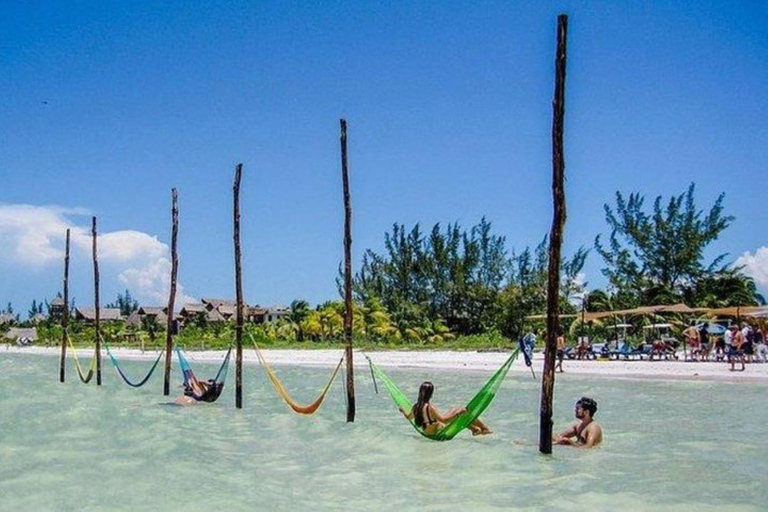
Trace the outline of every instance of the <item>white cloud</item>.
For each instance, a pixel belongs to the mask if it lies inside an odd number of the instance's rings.
[[[145,298],[147,305],[163,305],[167,304],[170,288],[170,281],[172,264],[168,257],[164,256],[150,261],[145,266],[127,268],[119,274],[119,281],[139,297]],[[185,295],[182,285],[177,283],[176,309],[180,309],[181,305],[191,302],[198,302],[192,297]]]
[[[24,204],[12,205],[0,204],[0,242],[5,249],[4,256],[12,260],[23,262],[28,265],[39,267],[62,259],[66,228],[72,228],[72,237],[86,236],[86,230],[72,225],[67,217],[88,214],[84,209],[68,209],[55,206],[36,206]]]
[[[23,204],[0,204],[0,245],[7,250],[0,252],[0,257],[14,262],[41,268],[51,265],[60,265],[64,255],[66,229],[70,228],[72,251],[90,259],[92,249],[91,228],[89,221],[86,226],[77,224],[78,217],[89,216],[89,211],[81,208],[64,208],[57,206],[38,206]],[[118,273],[118,280],[125,286],[142,302],[149,305],[166,304],[170,285],[171,262],[168,245],[159,241],[156,236],[134,230],[123,230],[99,234],[97,242],[99,261],[116,268]],[[194,302],[194,298],[184,295],[183,288],[179,283],[176,303]]]
[[[745,274],[755,279],[756,283],[763,288],[768,288],[768,247],[764,246],[757,249],[754,254],[746,252],[739,257],[735,263],[738,266],[743,266]]]

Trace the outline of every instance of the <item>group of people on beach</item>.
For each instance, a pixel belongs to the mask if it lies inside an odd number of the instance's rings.
[[[728,326],[722,335],[715,335],[709,332],[709,325],[692,322],[682,333],[685,339],[684,352],[687,359],[698,362],[709,361],[725,361],[731,364],[731,370],[734,371],[737,363],[741,364],[739,371],[743,371],[746,363],[768,363],[768,325],[751,325],[745,322],[739,326],[735,324]],[[602,352],[595,352],[593,346],[586,337],[581,337],[573,349],[567,349],[564,335],[560,334],[557,338],[555,370],[563,372],[563,361],[567,351],[571,351],[570,358],[581,359],[602,356],[607,357],[613,354],[623,354],[617,350],[609,350],[611,343],[604,344]],[[655,354],[661,357],[680,359],[678,343],[672,339],[657,340],[651,339],[641,345],[648,345],[650,349],[647,353],[638,348],[629,354],[648,355],[651,360]]]
[[[691,350],[691,359],[695,361],[720,360],[727,360],[731,365],[731,370],[735,371],[736,362],[741,364],[740,372],[745,369],[745,363],[760,362],[768,362],[768,328],[742,322],[741,327],[735,324],[728,327],[722,336],[714,336],[709,333],[705,325],[699,326],[692,324],[683,331],[687,347]]]

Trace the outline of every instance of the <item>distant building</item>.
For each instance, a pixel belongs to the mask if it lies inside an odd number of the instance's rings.
[[[276,322],[290,314],[290,308],[282,306],[273,307],[267,308],[266,312],[264,316],[264,322],[268,323],[272,323]]]
[[[49,305],[49,314],[50,318],[56,320],[60,320],[64,317],[66,310],[66,303],[62,297],[57,296]]]
[[[30,318],[30,322],[37,324],[43,322],[47,320],[47,318],[44,314],[40,313],[37,313]]]
[[[11,325],[15,323],[16,322],[16,318],[14,315],[6,313],[0,313],[0,325]]]
[[[107,322],[115,322],[123,320],[120,309],[118,308],[99,308],[99,315],[100,321]],[[96,311],[95,308],[75,308],[75,319],[90,324],[95,323],[95,315]]]
[[[33,343],[37,338],[36,328],[12,328],[5,332],[4,337],[8,340],[14,341],[17,345],[24,346]]]
[[[163,326],[167,325],[168,318],[167,313],[167,306],[164,307],[160,306],[156,307],[142,306],[130,314],[126,320],[126,326],[140,328],[144,323],[146,319],[154,319],[155,324],[159,326]]]
[[[207,322],[234,322],[236,318],[236,301],[227,299],[202,298],[200,303],[188,303],[183,306],[180,313],[183,323],[193,322],[195,318],[204,315]],[[273,323],[284,317],[290,313],[290,309],[282,306],[266,307],[258,305],[250,306],[245,304],[243,308],[243,320],[247,323]]]

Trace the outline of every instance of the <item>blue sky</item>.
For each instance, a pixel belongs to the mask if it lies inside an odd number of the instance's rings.
[[[87,235],[94,214],[102,234],[102,300],[106,303],[127,287],[147,305],[162,303],[167,285],[171,187],[180,193],[180,280],[185,298],[234,296],[231,195],[234,164],[244,163],[242,199],[245,296],[250,303],[285,304],[298,297],[314,303],[337,297],[334,280],[343,249],[338,119],[348,119],[355,264],[366,247],[378,250],[393,222],[430,225],[457,221],[468,228],[485,215],[514,250],[537,244],[551,224],[551,117],[556,17],[561,11],[570,14],[565,136],[568,215],[565,252],[591,245],[596,235],[607,231],[602,208],[618,191],[658,195],[680,194],[695,181],[699,206],[707,207],[724,191],[726,212],[737,217],[709,254],[730,253],[768,290],[767,194],[764,185],[768,145],[768,65],[768,9],[763,2],[321,2],[96,2],[3,2],[0,15],[0,303],[11,301],[24,314],[32,299],[52,298],[61,289],[63,228],[75,229],[71,290],[79,305],[92,303],[92,273]],[[603,285],[600,258],[592,251],[584,271],[590,288]]]

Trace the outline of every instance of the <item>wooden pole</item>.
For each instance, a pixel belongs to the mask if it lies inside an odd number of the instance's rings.
[[[97,228],[96,217],[92,216],[92,252],[94,275],[94,289],[95,293],[94,297],[95,313],[96,350],[96,358],[97,386],[101,386],[101,353],[100,318],[99,280],[99,270],[97,252]]]
[[[172,188],[172,228],[171,251],[171,279],[168,304],[166,331],[166,339],[164,377],[164,396],[170,395],[170,374],[173,349],[173,328],[178,269],[178,255],[177,250],[178,228],[178,197],[177,188]]]
[[[61,383],[65,382],[65,376],[67,340],[67,333],[69,317],[68,277],[69,271],[70,239],[70,229],[66,229],[66,236],[64,270],[63,291],[64,309],[61,321],[62,335],[60,365],[59,379]]]
[[[235,175],[233,188],[234,212],[234,232],[233,237],[234,241],[235,261],[236,308],[236,324],[235,328],[236,348],[236,375],[235,400],[237,409],[242,409],[242,355],[243,305],[242,278],[240,234],[240,205],[239,207],[240,186],[242,171],[242,164],[236,164]]]
[[[566,217],[564,186],[564,161],[563,142],[566,63],[567,15],[560,15],[558,19],[555,90],[553,104],[552,148],[553,167],[552,186],[554,213],[550,236],[547,303],[547,330],[540,410],[540,428],[539,451],[544,454],[552,454],[552,420],[556,342],[558,327],[558,310],[560,267],[560,258],[563,229]]]
[[[345,353],[347,370],[346,375],[347,405],[347,422],[354,422],[355,416],[355,403],[353,357],[353,340],[352,336],[353,318],[352,286],[351,251],[351,226],[352,214],[349,185],[347,153],[347,123],[346,119],[340,119],[341,133],[341,149],[343,192],[345,214],[344,237],[344,279],[345,301],[344,334],[346,349]]]

